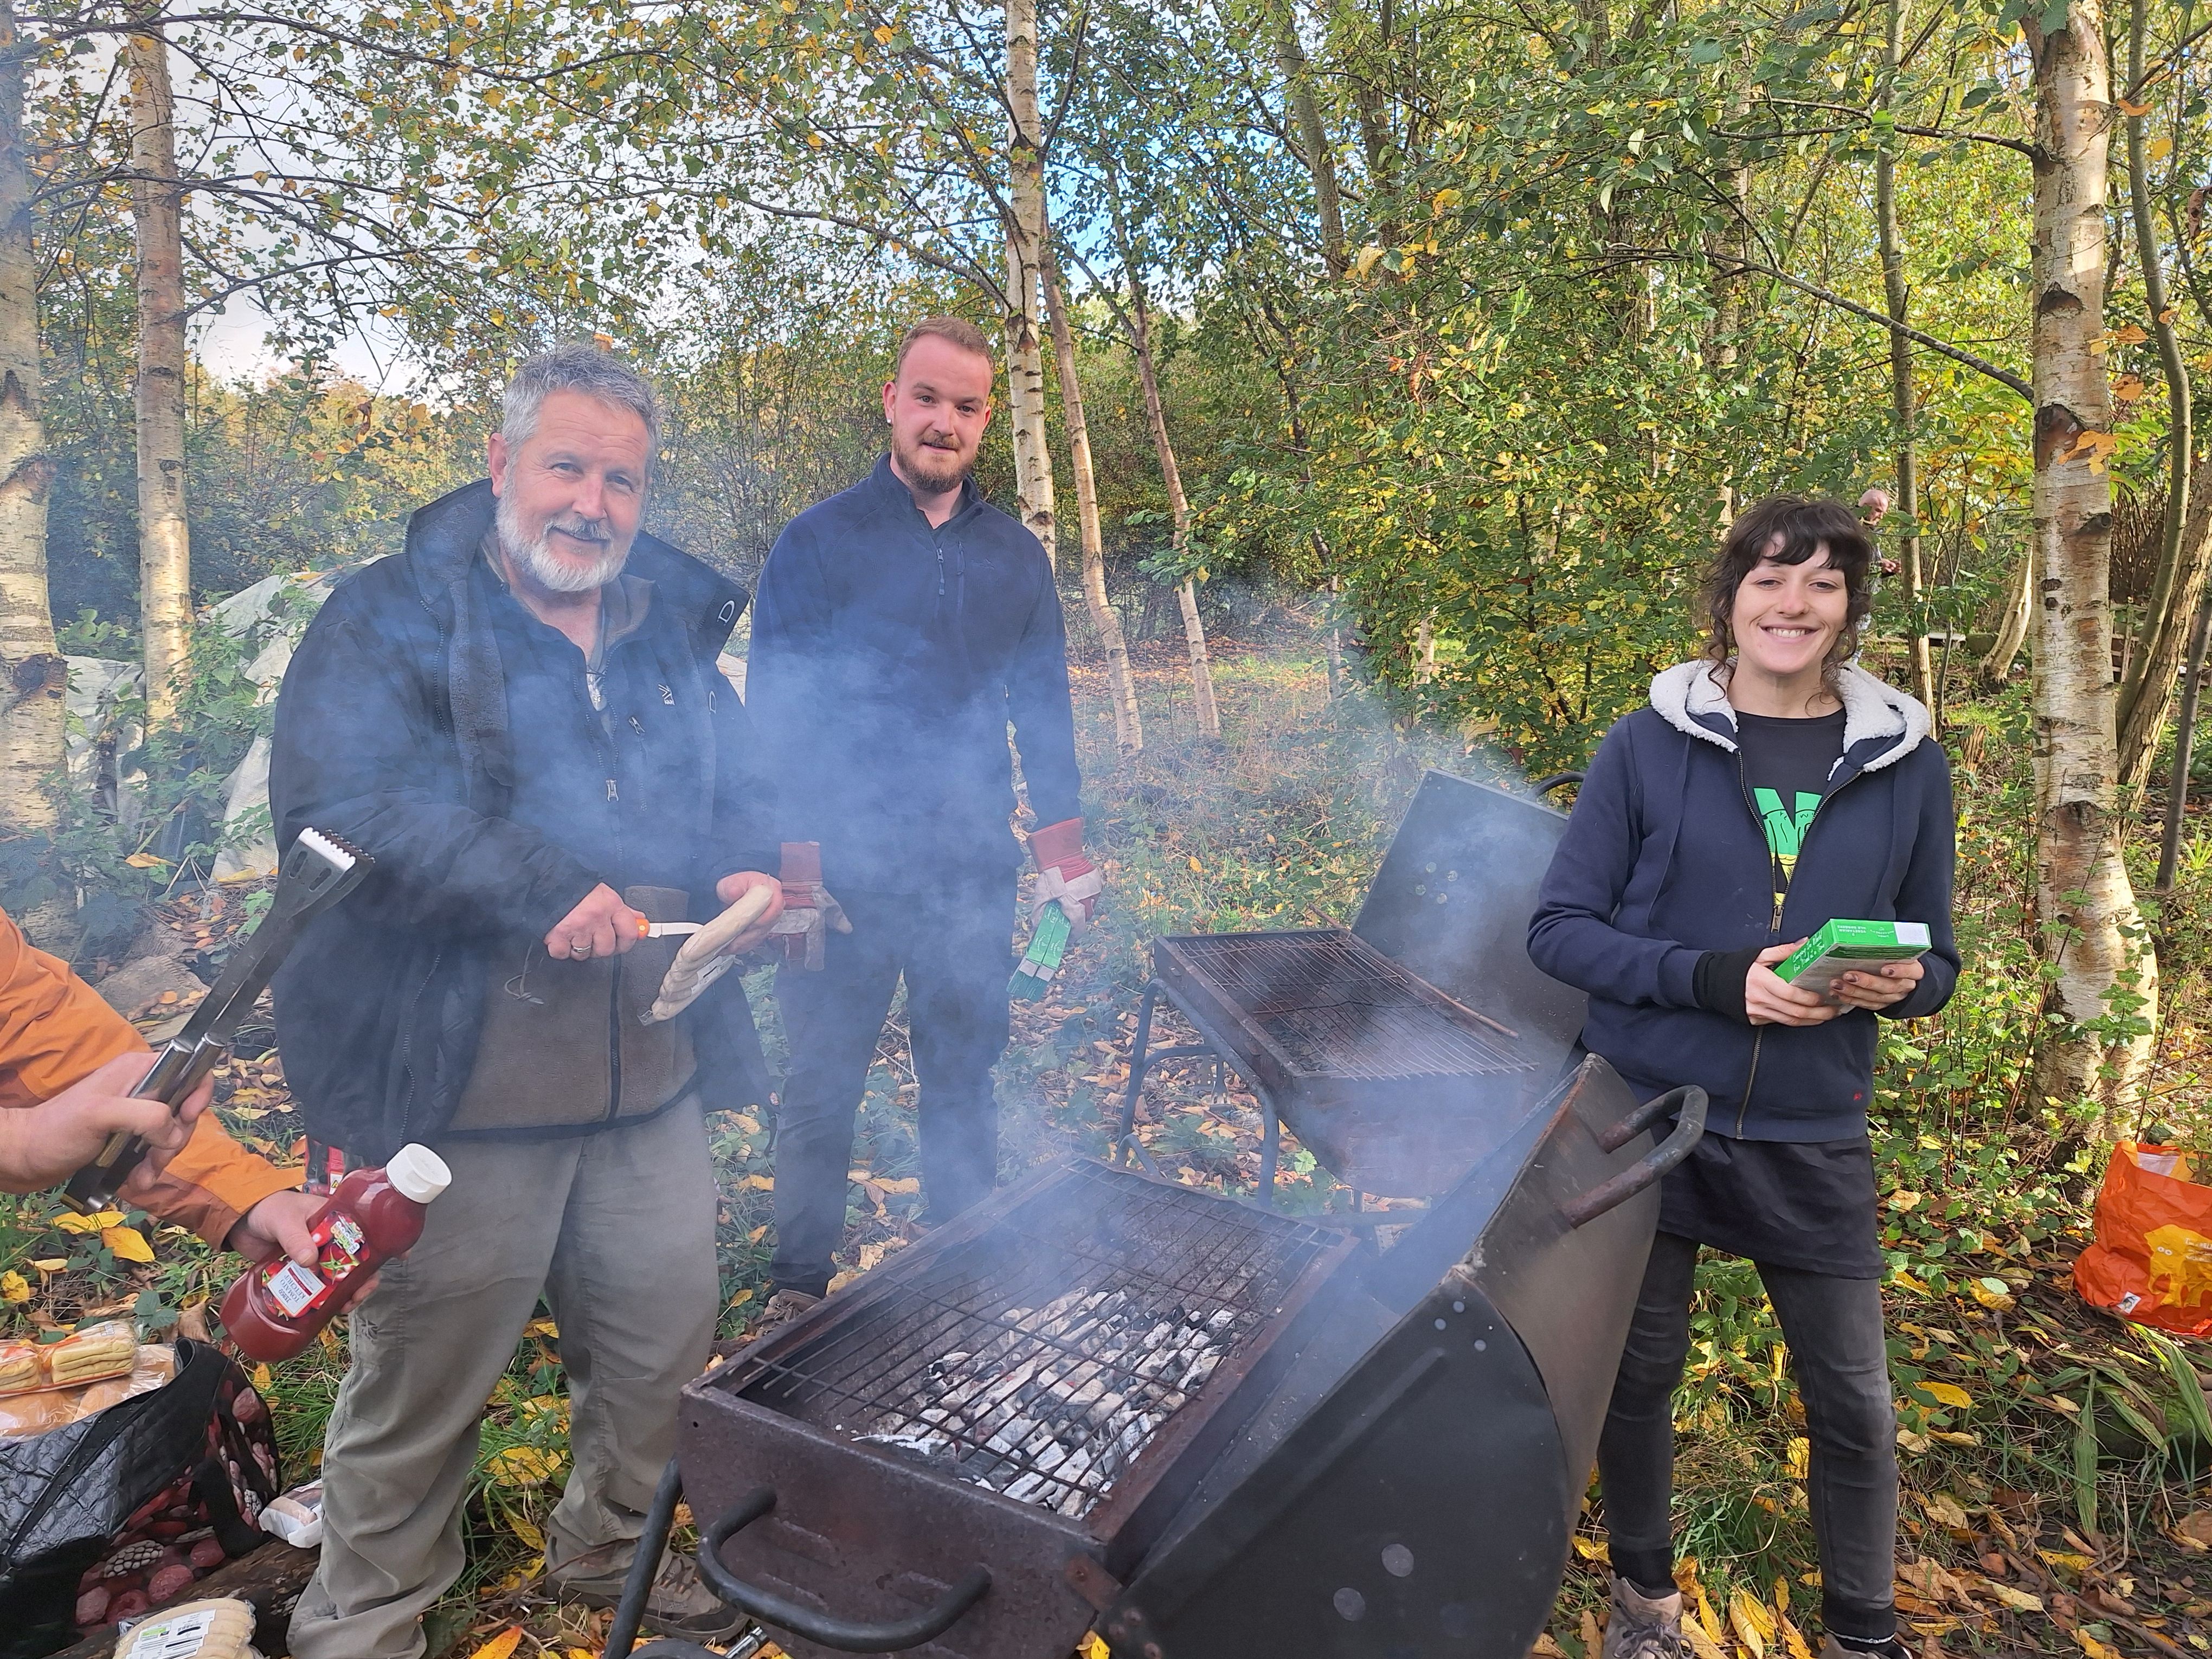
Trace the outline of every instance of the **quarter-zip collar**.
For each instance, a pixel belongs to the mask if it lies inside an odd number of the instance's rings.
[[[1898,762],[1929,735],[1932,724],[1926,708],[1911,696],[1889,686],[1853,663],[1838,669],[1835,684],[1846,715],[1843,753],[1831,778],[1835,784],[1860,772],[1880,770]],[[1650,701],[1654,710],[1673,727],[1733,754],[1737,751],[1735,711],[1728,701],[1716,663],[1699,659],[1664,670],[1652,680]]]
[[[937,538],[955,528],[985,506],[987,501],[971,474],[963,478],[958,507],[943,525],[933,526],[915,501],[912,490],[893,469],[888,453],[880,457],[868,480],[869,487],[888,510],[910,514],[914,522],[926,534]]]

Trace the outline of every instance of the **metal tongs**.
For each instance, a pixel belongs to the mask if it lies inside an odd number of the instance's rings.
[[[180,1030],[161,1050],[132,1097],[161,1100],[174,1109],[225,1057],[239,1027],[308,922],[346,895],[367,873],[374,860],[336,835],[307,827],[302,830],[283,860],[270,908],[258,926],[234,947],[219,979]],[[142,1139],[118,1132],[111,1137],[97,1158],[72,1176],[62,1194],[64,1202],[81,1213],[105,1209],[149,1149]]]

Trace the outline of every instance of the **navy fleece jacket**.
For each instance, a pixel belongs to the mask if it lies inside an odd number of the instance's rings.
[[[1698,1006],[1693,981],[1702,956],[1800,939],[1836,918],[1924,921],[1933,939],[1919,986],[1884,1013],[1904,1019],[1936,1012],[1951,997],[1960,965],[1950,919],[1955,831],[1948,763],[1920,704],[1851,665],[1842,671],[1845,743],[1826,797],[1803,838],[1778,927],[1772,921],[1771,861],[1741,769],[1733,713],[1708,663],[1681,664],[1654,679],[1651,706],[1620,720],[1599,747],[1543,884],[1529,928],[1529,953],[1539,969],[1590,994],[1583,1041],[1646,1098],[1684,1083],[1702,1085],[1711,1097],[1708,1130],[1743,1139],[1808,1143],[1863,1133],[1877,1040],[1877,1016],[1859,1009],[1814,1027],[1756,1026]]]
[[[749,713],[781,787],[783,839],[820,842],[825,884],[896,892],[921,891],[959,872],[1014,872],[1022,855],[1008,822],[1015,805],[1007,731],[1011,721],[1036,823],[1049,825],[1082,812],[1061,611],[1049,564],[1035,535],[985,501],[969,479],[953,517],[933,530],[884,459],[864,481],[797,516],[781,533],[757,583],[746,683]]]

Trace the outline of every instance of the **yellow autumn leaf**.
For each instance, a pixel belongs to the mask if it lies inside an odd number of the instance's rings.
[[[469,1659],[508,1659],[521,1641],[523,1632],[520,1626],[510,1626],[472,1650]]]
[[[910,1176],[891,1180],[882,1180],[875,1182],[887,1194],[914,1194],[919,1192],[919,1178]]]
[[[532,1486],[548,1479],[556,1472],[555,1462],[543,1451],[531,1446],[515,1446],[495,1454],[487,1462],[486,1469],[500,1485]]]
[[[264,1363],[256,1364],[250,1379],[256,1391],[266,1395],[273,1382],[273,1375],[269,1365]]]
[[[1966,1528],[1968,1524],[1968,1519],[1961,1505],[1948,1494],[1938,1492],[1923,1498],[1923,1507],[1930,1520],[1945,1528]]]
[[[1110,1659],[1110,1650],[1095,1631],[1085,1633],[1078,1650],[1081,1659]]]
[[[1893,1270],[1891,1282],[1899,1288],[1911,1293],[1925,1294],[1929,1288],[1927,1285],[1903,1269]]]
[[[1779,1620],[1779,1629],[1788,1659],[1814,1659],[1814,1655],[1804,1638],[1791,1621],[1785,1617]]]
[[[2003,1280],[1992,1277],[1981,1277],[1971,1282],[1969,1288],[1971,1296],[1978,1304],[1995,1311],[2003,1312],[2014,1308],[2015,1299],[2009,1287]]]
[[[739,1185],[740,1190],[773,1191],[775,1188],[774,1177],[757,1174],[751,1174],[745,1176]]]
[[[68,1264],[65,1258],[33,1259],[28,1265],[43,1273],[58,1273],[65,1269]]]
[[[129,867],[142,869],[162,868],[167,867],[167,861],[149,853],[139,852],[128,856],[123,862]]]
[[[1958,1409],[1971,1409],[1974,1401],[1966,1390],[1955,1384],[1940,1381],[1923,1380],[1913,1386],[1942,1405]]]
[[[2040,1613],[2045,1609],[2040,1598],[2032,1593],[1990,1579],[1980,1587],[1990,1595],[2014,1611]]]
[[[104,1210],[92,1214],[64,1213],[53,1218],[53,1224],[63,1231],[80,1235],[87,1235],[118,1225],[125,1219],[122,1212]]]
[[[527,1518],[520,1515],[510,1517],[509,1525],[515,1536],[532,1550],[542,1552],[545,1547],[544,1538],[541,1530]]]
[[[1606,1541],[1595,1540],[1577,1534],[1571,1540],[1575,1553],[1583,1559],[1593,1562],[1604,1563],[1609,1560],[1608,1545]]]
[[[21,1273],[12,1269],[0,1273],[0,1298],[10,1304],[24,1304],[31,1298],[31,1286]]]
[[[1363,246],[1352,262],[1353,276],[1363,279],[1368,276],[1384,256],[1385,251],[1382,246],[1371,243]]]
[[[2082,1629],[2077,1627],[2073,1633],[2075,1639],[2089,1659],[2122,1659],[2119,1652],[2114,1646],[2099,1640]]]
[[[1787,1449],[1787,1467],[1791,1478],[1801,1481],[1809,1477],[1809,1439],[1804,1437],[1796,1437],[1790,1440]]]
[[[1754,1659],[1764,1659],[1766,1645],[1774,1634],[1773,1616],[1764,1602],[1740,1587],[1732,1593],[1729,1606],[1729,1624],[1739,1641],[1752,1652]]]
[[[104,1229],[100,1236],[102,1243],[118,1258],[135,1262],[151,1263],[155,1258],[150,1245],[137,1230],[124,1225]]]
[[[1202,872],[1203,869],[1201,862],[1196,855],[1190,855],[1188,860],[1188,866],[1194,872]]]
[[[1727,1656],[1711,1636],[1708,1635],[1697,1619],[1686,1619],[1681,1625],[1681,1633],[1697,1659],[1727,1659]]]
[[[2148,104],[2135,102],[2122,95],[2116,98],[2115,101],[2119,111],[2124,116],[2133,119],[2151,114],[2153,106]]]

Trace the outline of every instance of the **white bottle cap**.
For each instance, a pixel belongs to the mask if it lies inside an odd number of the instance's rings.
[[[429,1147],[411,1142],[400,1149],[388,1162],[384,1171],[394,1188],[412,1201],[426,1204],[438,1197],[450,1184],[452,1177],[447,1165]]]

